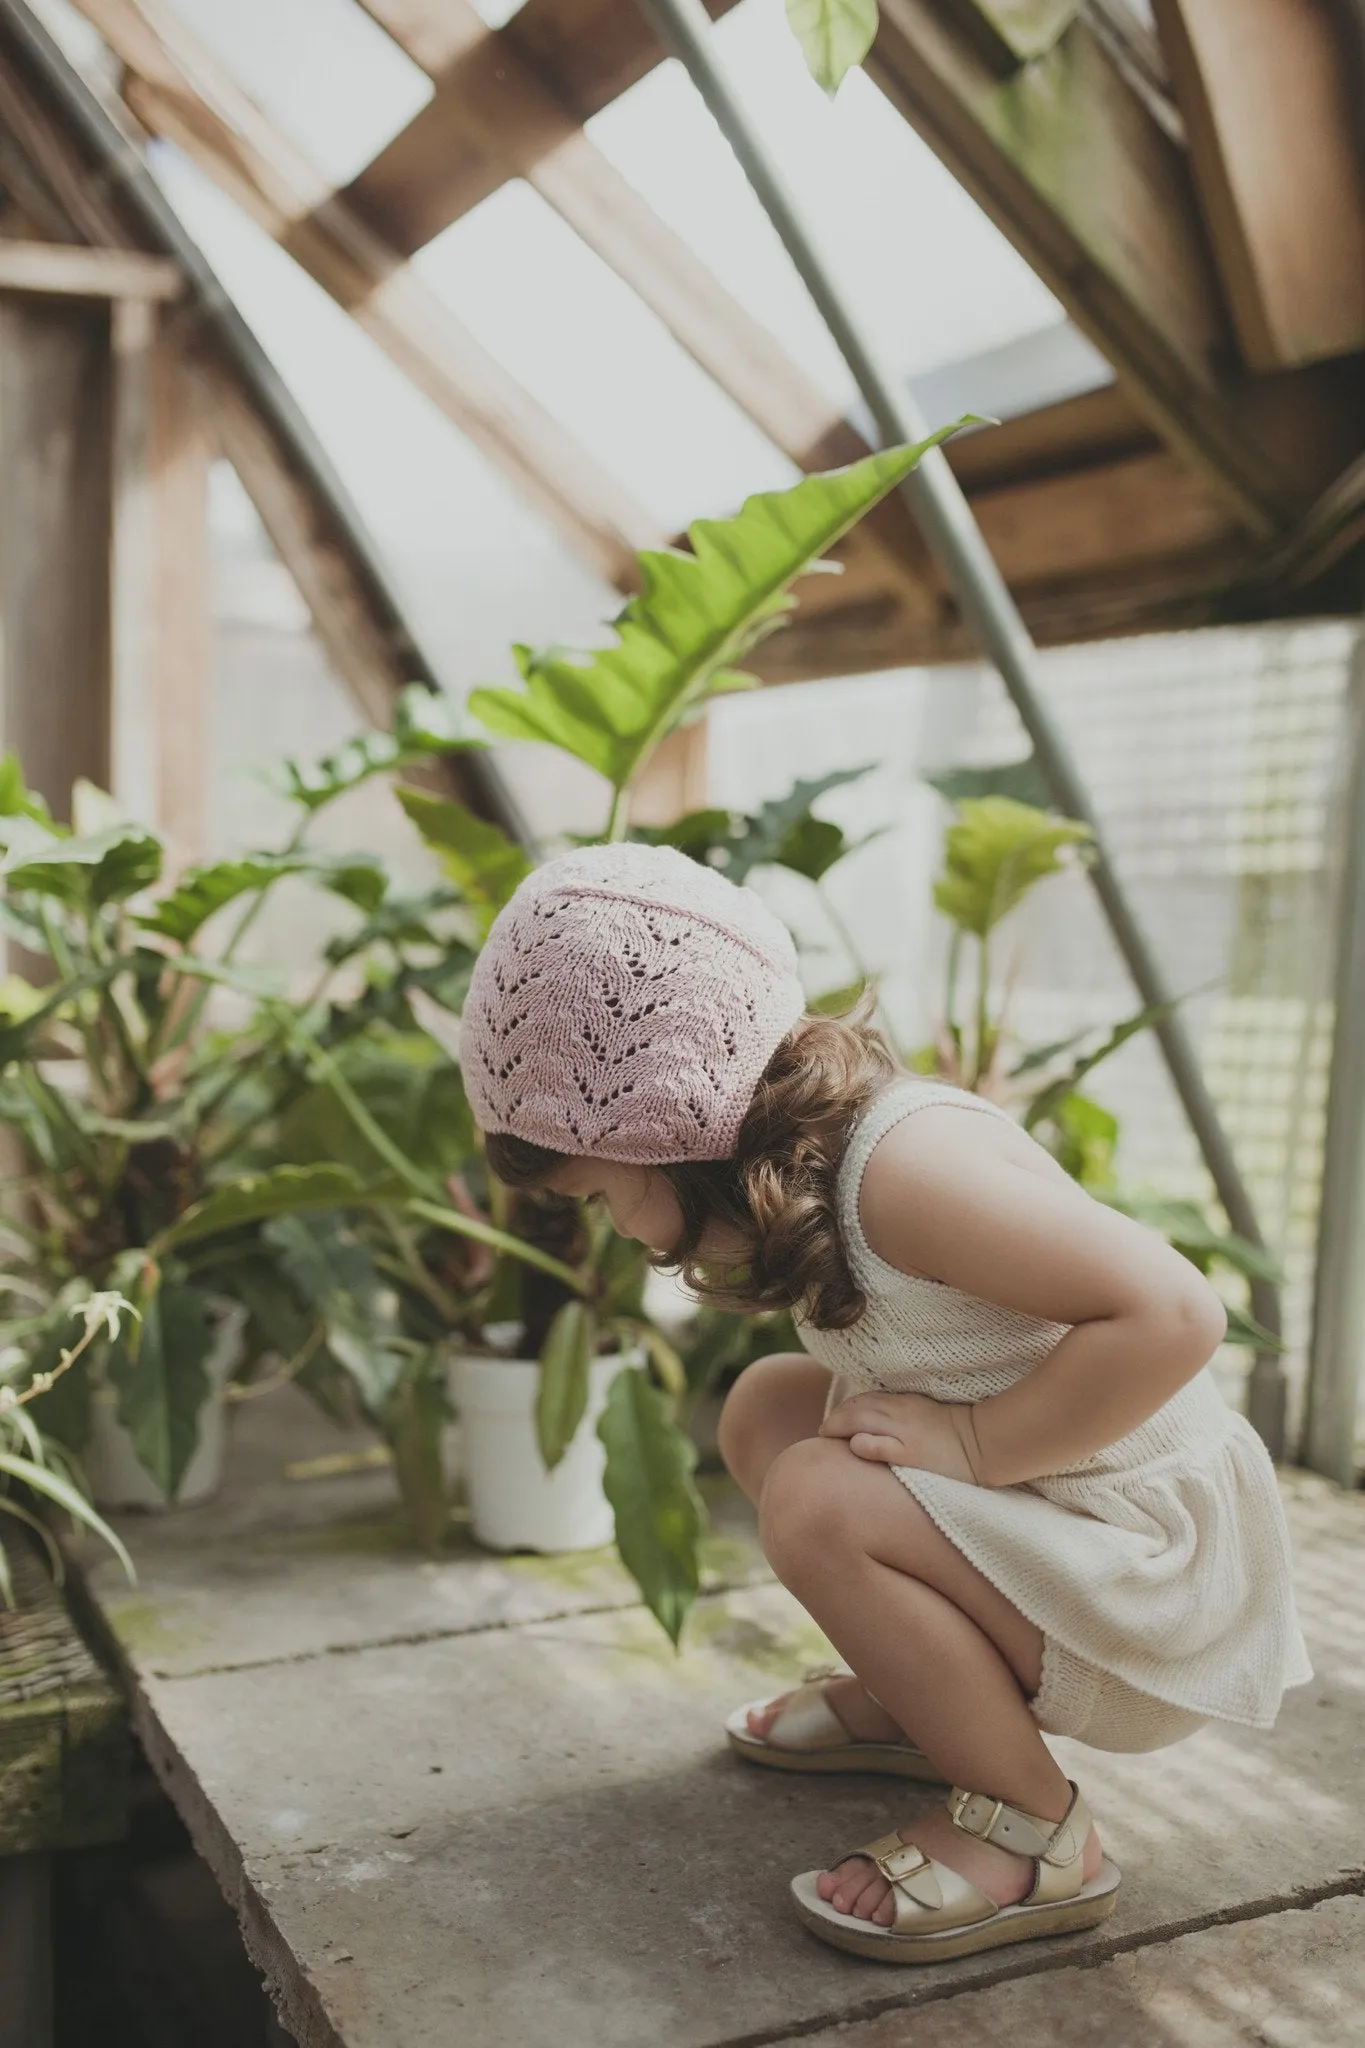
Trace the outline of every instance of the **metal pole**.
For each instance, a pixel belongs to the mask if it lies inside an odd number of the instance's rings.
[[[1117,944],[1145,1006],[1170,1002],[1167,984],[1115,873],[1077,767],[1043,700],[1032,639],[944,455],[932,450],[901,487],[967,625],[1001,676],[1031,740],[1058,809],[1089,824],[1095,836],[1091,877]],[[905,385],[870,343],[719,58],[702,0],[638,0],[663,45],[682,63],[732,149],[837,344],[886,443],[917,441],[928,429]],[[1233,1231],[1259,1244],[1263,1242],[1254,1208],[1181,1017],[1171,1011],[1154,1026],[1173,1082]],[[1249,1382],[1248,1414],[1274,1456],[1283,1455],[1286,1385],[1278,1353],[1258,1353]],[[1281,1327],[1278,1289],[1270,1282],[1253,1283],[1252,1308],[1259,1321],[1277,1337]]]
[[[1336,933],[1333,1046],[1325,1124],[1324,1160],[1303,1440],[1303,1462],[1347,1487],[1355,1484],[1355,1444],[1360,1376],[1365,1354],[1365,1033],[1360,1022],[1365,1015],[1365,634],[1354,653],[1348,705],[1349,750],[1345,791],[1343,865]]]

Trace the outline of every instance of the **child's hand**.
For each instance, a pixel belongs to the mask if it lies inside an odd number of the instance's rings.
[[[939,1402],[917,1393],[861,1393],[839,1403],[822,1422],[820,1436],[846,1439],[854,1454],[868,1461],[932,1471],[971,1484],[978,1484],[968,1447],[974,1442],[969,1407]]]

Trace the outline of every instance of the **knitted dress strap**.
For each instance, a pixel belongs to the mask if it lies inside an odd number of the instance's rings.
[[[884,1265],[867,1241],[861,1225],[859,1208],[862,1179],[873,1152],[884,1136],[908,1116],[925,1107],[942,1105],[983,1112],[1014,1124],[1007,1111],[973,1093],[947,1084],[908,1076],[887,1086],[871,1103],[854,1128],[840,1166],[838,1199],[841,1227],[856,1262],[868,1260]]]

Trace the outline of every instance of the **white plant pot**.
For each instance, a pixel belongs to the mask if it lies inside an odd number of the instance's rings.
[[[92,1390],[90,1434],[81,1460],[95,1506],[105,1510],[131,1508],[163,1510],[172,1504],[138,1458],[131,1433],[118,1421],[116,1389],[99,1384]],[[174,1504],[183,1505],[204,1500],[217,1490],[222,1478],[226,1444],[226,1390],[242,1354],[246,1314],[238,1305],[231,1305],[218,1317],[215,1341],[204,1362],[210,1391],[199,1417],[199,1443],[185,1473]]]
[[[453,1361],[453,1395],[461,1420],[461,1463],[467,1491],[472,1534],[479,1543],[498,1551],[525,1550],[555,1553],[602,1547],[614,1539],[614,1514],[601,1486],[606,1454],[595,1430],[612,1380],[627,1362],[615,1354],[595,1358],[590,1366],[588,1405],[572,1443],[552,1473],[545,1470],[537,1443],[534,1416],[540,1369],[535,1361],[465,1355]]]

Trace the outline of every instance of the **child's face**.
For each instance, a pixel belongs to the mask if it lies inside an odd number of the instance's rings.
[[[549,1183],[553,1192],[583,1199],[602,1198],[618,1235],[639,1240],[654,1252],[668,1254],[676,1244],[682,1232],[682,1212],[666,1176],[652,1168],[582,1158],[569,1160],[555,1172]]]
[[[598,1197],[605,1202],[617,1234],[640,1241],[657,1254],[671,1255],[681,1236],[683,1227],[682,1211],[667,1176],[651,1167],[580,1158],[569,1160],[556,1171],[548,1184],[554,1192],[583,1199]],[[738,1256],[743,1247],[723,1241],[725,1233],[708,1230],[699,1249],[702,1257]]]

